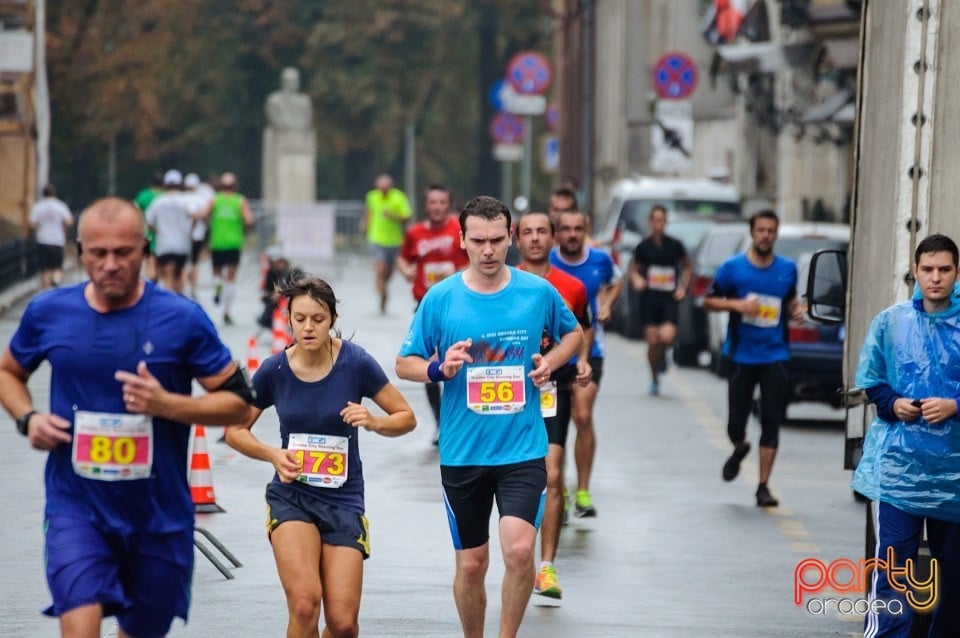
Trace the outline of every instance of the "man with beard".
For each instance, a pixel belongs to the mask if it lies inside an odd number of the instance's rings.
[[[751,247],[744,253],[735,256],[722,263],[703,304],[707,311],[729,311],[730,317],[723,353],[732,361],[728,382],[728,436],[735,449],[723,466],[722,478],[731,482],[738,474],[741,463],[752,447],[746,440],[746,428],[755,387],[760,384],[761,423],[759,477],[756,501],[758,507],[775,507],[779,503],[767,487],[777,451],[779,426],[784,416],[788,390],[787,362],[790,356],[787,341],[789,316],[803,316],[796,298],[797,270],[794,262],[773,253],[780,221],[772,210],[762,210],[750,218]]]
[[[558,246],[550,253],[550,264],[579,279],[586,288],[593,320],[594,338],[589,361],[592,371],[592,378],[585,386],[573,385],[573,418],[577,431],[574,448],[574,456],[577,468],[578,483],[574,506],[575,515],[582,518],[598,516],[589,489],[589,484],[596,447],[596,438],[593,421],[593,410],[602,376],[605,345],[603,326],[611,317],[613,305],[620,293],[623,283],[620,271],[606,252],[589,246],[587,242],[588,222],[587,215],[580,211],[559,212],[557,231]]]

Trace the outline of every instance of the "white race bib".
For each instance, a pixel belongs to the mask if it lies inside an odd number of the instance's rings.
[[[475,366],[468,368],[466,377],[467,383],[467,407],[475,413],[484,415],[499,414],[522,411],[525,404],[525,392],[526,384],[523,365],[503,366],[489,365],[491,366]]]
[[[144,479],[150,477],[152,469],[153,445],[153,434],[152,419],[148,415],[107,413],[80,411],[75,413],[72,449],[72,464],[76,474],[88,479],[108,481]]]
[[[647,270],[647,283],[650,290],[670,292],[674,291],[676,287],[676,269],[672,267],[650,265]]]
[[[348,461],[349,439],[345,437],[319,434],[299,433],[290,433],[287,449],[294,451],[301,465],[301,473],[296,480],[312,486],[324,488],[340,488],[348,479]]]
[[[540,387],[540,396],[541,414],[543,418],[555,417],[557,414],[558,392],[557,383],[553,380]]]
[[[759,314],[753,317],[743,316],[744,323],[764,328],[771,328],[779,326],[782,301],[779,297],[754,293],[751,293],[746,296],[747,299],[756,299],[760,305],[760,310]]]

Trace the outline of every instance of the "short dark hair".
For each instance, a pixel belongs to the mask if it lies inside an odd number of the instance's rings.
[[[553,196],[556,196],[568,198],[572,201],[572,208],[575,209],[579,208],[576,193],[572,189],[565,187],[560,187],[555,189],[552,193]]]
[[[466,228],[466,219],[471,216],[480,217],[490,221],[495,220],[500,217],[505,217],[506,227],[509,234],[511,227],[511,214],[509,209],[502,201],[490,196],[481,195],[473,198],[465,204],[459,216],[459,222],[461,231],[465,236]]]
[[[941,234],[933,234],[923,239],[917,246],[915,251],[914,260],[915,265],[918,265],[922,254],[926,254],[938,252],[949,252],[956,267],[960,261],[960,254],[956,243],[948,236]]]
[[[763,209],[753,214],[749,220],[749,227],[751,231],[754,230],[755,222],[760,219],[768,219],[774,221],[779,226],[780,221],[778,215],[771,209]]]
[[[666,218],[667,214],[667,210],[665,206],[656,202],[651,208],[649,213],[649,217],[652,218],[654,214],[658,211],[662,212]]]
[[[525,213],[518,218],[517,228],[519,232],[520,225],[526,217],[534,215],[541,215],[546,217],[548,221],[551,236],[555,235],[556,230],[554,222],[552,218],[549,214],[542,211],[536,211],[532,210]]]
[[[56,190],[54,185],[51,183],[45,186],[42,190],[42,195],[45,197],[56,197]]]
[[[447,186],[440,184],[431,184],[424,190],[424,195],[425,199],[428,194],[432,191],[438,191],[446,193],[448,197],[452,203],[452,199],[451,190]]]

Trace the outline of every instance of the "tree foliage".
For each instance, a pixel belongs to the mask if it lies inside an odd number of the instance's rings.
[[[319,154],[318,191],[321,197],[357,197],[368,187],[373,173],[386,169],[400,176],[405,126],[412,122],[417,133],[419,182],[444,181],[464,195],[492,188],[496,183],[486,130],[491,111],[486,94],[511,54],[522,48],[545,47],[548,26],[538,4],[502,0],[236,0],[232,2],[206,0],[48,0],[47,46],[52,105],[55,177],[64,192],[73,192],[76,205],[105,192],[106,148],[115,143],[120,194],[134,193],[154,170],[173,166],[199,172],[230,170],[238,173],[245,191],[255,196],[259,190],[260,145],[265,97],[277,88],[282,67],[298,66],[315,107]]]

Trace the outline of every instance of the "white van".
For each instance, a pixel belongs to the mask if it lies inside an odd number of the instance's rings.
[[[668,234],[680,240],[691,253],[703,236],[714,222],[741,218],[741,202],[739,194],[733,185],[706,178],[687,179],[646,176],[635,176],[617,181],[611,190],[608,202],[594,222],[596,245],[609,252],[626,277],[635,247],[647,233],[649,212],[654,204],[664,205],[668,212]],[[637,311],[638,298],[627,283],[615,307],[612,319],[612,328],[628,336],[633,336],[630,315]]]

